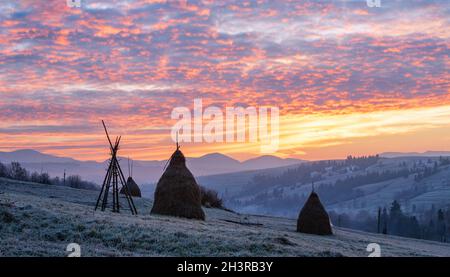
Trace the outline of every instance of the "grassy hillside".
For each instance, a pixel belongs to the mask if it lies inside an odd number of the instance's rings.
[[[126,211],[116,215],[110,212],[93,212],[97,192],[0,179],[0,256],[64,256],[68,254],[65,250],[68,243],[75,242],[81,245],[81,255],[86,256],[367,256],[366,247],[368,243],[380,243],[382,256],[450,256],[450,245],[432,242],[388,236],[371,234],[350,230],[334,228],[335,235],[325,237],[295,233],[295,220],[270,217],[244,215],[213,209],[205,209],[207,216],[206,222],[163,216],[149,215],[152,203],[146,199],[136,199],[139,216],[132,216]]]

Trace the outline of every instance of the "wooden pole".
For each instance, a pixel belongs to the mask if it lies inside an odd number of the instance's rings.
[[[102,209],[103,212],[106,209],[107,201],[109,193],[110,186],[111,182],[112,172],[112,162],[109,169],[108,168],[107,177],[107,181],[103,198]]]
[[[105,189],[106,185],[107,178],[109,174],[108,175],[109,167],[112,165],[109,165],[107,173],[105,176],[102,186],[100,193],[98,197],[94,211],[97,210],[101,197]]]
[[[112,194],[113,198],[112,209],[113,212],[120,212],[119,191],[119,182],[120,182],[125,192],[125,198],[126,198],[131,211],[133,215],[137,215],[137,210],[135,206],[127,185],[126,186],[126,181],[121,168],[119,162],[117,158],[117,154],[119,146],[121,140],[121,136],[117,137],[116,138],[114,146],[112,143],[104,121],[102,119],[102,124],[110,146],[111,158],[109,166],[105,177],[102,186],[101,190],[96,203],[95,211],[98,207],[101,200],[102,204],[101,207],[103,212],[107,205],[109,191],[112,184]],[[132,174],[131,169],[129,164],[129,174]]]

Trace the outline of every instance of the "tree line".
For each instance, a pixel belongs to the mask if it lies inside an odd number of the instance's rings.
[[[55,185],[66,186],[74,188],[94,190],[98,190],[99,188],[95,183],[83,180],[79,175],[71,175],[64,178],[57,177],[52,177],[46,172],[30,172],[26,169],[18,162],[12,162],[9,164],[4,164],[0,162],[0,177],[21,181],[32,182],[51,185]]]
[[[420,239],[433,240],[443,242],[449,242],[450,238],[450,208],[441,208],[437,209],[433,204],[431,208],[422,213],[413,215],[409,215],[403,211],[399,201],[394,200],[389,207],[379,207],[376,215],[372,214],[366,211],[363,211],[354,216],[350,216],[344,213],[340,214],[335,212],[330,212],[330,219],[336,226],[361,230],[369,232],[387,234]]]

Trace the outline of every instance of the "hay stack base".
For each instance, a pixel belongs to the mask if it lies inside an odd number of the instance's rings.
[[[126,185],[131,196],[136,197],[141,197],[141,192],[139,187],[130,175],[127,180]],[[120,191],[121,194],[125,194],[125,189],[123,186]]]
[[[301,211],[300,212],[297,223],[297,232],[312,234],[321,235],[333,235],[329,217],[318,196],[315,192],[312,192]]]
[[[204,220],[205,216],[204,212],[201,207],[201,196],[200,189],[194,177],[185,164],[185,158],[181,151],[178,149],[172,154],[169,165],[161,177],[157,184],[154,196],[154,203],[151,212],[153,214],[157,214]]]

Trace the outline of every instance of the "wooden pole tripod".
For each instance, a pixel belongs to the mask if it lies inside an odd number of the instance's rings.
[[[127,201],[132,214],[137,216],[137,210],[134,204],[133,200],[126,184],[126,181],[119,163],[117,159],[117,154],[121,138],[120,136],[116,138],[114,146],[111,141],[105,124],[102,119],[102,123],[110,146],[111,154],[111,158],[107,172],[103,182],[101,190],[97,200],[96,205],[94,211],[100,206],[102,212],[106,209],[108,201],[108,197],[111,186],[112,186],[112,195],[113,199],[112,204],[112,211],[118,213],[120,212],[119,193],[119,182],[124,189],[124,194]]]

